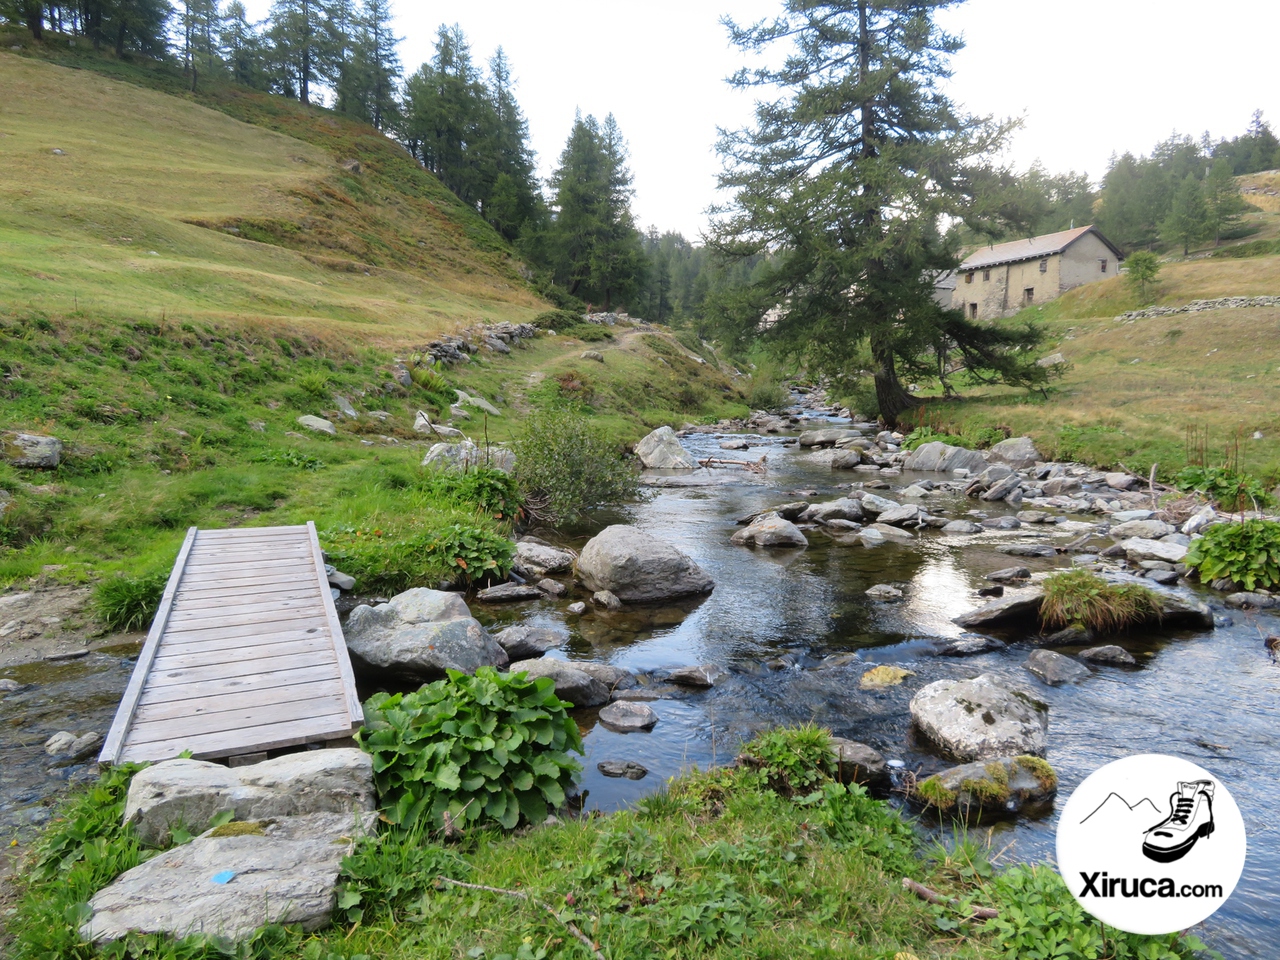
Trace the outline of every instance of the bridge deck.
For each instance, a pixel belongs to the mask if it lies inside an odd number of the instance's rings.
[[[152,626],[99,758],[104,764],[166,760],[188,749],[196,758],[217,759],[314,742],[348,738],[364,719],[313,522],[300,526],[188,531]]]

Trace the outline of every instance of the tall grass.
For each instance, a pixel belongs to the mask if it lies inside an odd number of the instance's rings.
[[[1039,617],[1045,629],[1053,629],[1078,624],[1100,634],[1119,632],[1144,623],[1159,622],[1162,612],[1161,600],[1149,589],[1139,584],[1113,584],[1086,570],[1071,570],[1052,575],[1043,582],[1045,594]]]

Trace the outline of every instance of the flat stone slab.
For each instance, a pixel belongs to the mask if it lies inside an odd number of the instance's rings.
[[[124,873],[90,900],[91,918],[79,929],[82,937],[96,943],[118,940],[131,931],[166,934],[176,938],[199,933],[241,941],[266,924],[300,924],[307,932],[329,924],[342,858],[351,851],[354,841],[371,828],[377,814],[328,813],[253,822],[261,832],[230,835],[227,827],[215,828],[187,844],[165,852]]]
[[[659,719],[656,713],[645,703],[636,701],[623,700],[611,703],[601,709],[599,716],[600,722],[606,727],[617,732],[627,732],[648,731],[656,725]]]
[[[521,602],[542,599],[544,593],[535,585],[510,582],[483,589],[477,592],[475,599],[480,602],[489,603],[500,603]]]

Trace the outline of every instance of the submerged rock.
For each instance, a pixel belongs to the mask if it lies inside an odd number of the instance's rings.
[[[578,575],[587,588],[593,591],[609,591],[624,603],[642,603],[711,592],[715,582],[693,560],[670,544],[629,525],[609,526],[584,546],[577,565]]]
[[[1081,650],[1079,656],[1083,659],[1094,662],[1128,666],[1136,664],[1136,659],[1119,645],[1103,645]]]
[[[638,762],[629,761],[602,761],[597,764],[597,768],[604,776],[614,778],[624,778],[632,780],[641,780],[649,773],[648,769]]]
[[[867,670],[861,677],[859,683],[860,687],[865,690],[882,689],[900,684],[908,677],[915,676],[914,672],[892,665],[880,665]]]
[[[729,675],[729,671],[716,664],[704,664],[700,665],[681,667],[667,675],[667,682],[702,688],[710,688]]]
[[[970,680],[940,680],[925,686],[910,701],[910,713],[918,729],[931,740],[962,760],[985,759],[1024,753],[1039,755],[1045,752],[1048,721],[1048,707],[1023,693],[1007,689],[993,676],[984,674]]]
[[[794,524],[775,513],[766,513],[756,517],[746,528],[737,532],[730,538],[732,543],[756,547],[808,547],[808,540]]]
[[[1024,664],[1025,668],[1045,683],[1051,686],[1080,682],[1090,675],[1089,669],[1068,657],[1046,649],[1037,649],[1032,652]]]
[[[1028,805],[1045,803],[1055,797],[1058,777],[1048,762],[1036,756],[1021,755],[1002,757],[962,765],[944,771],[917,783],[911,793],[912,799],[935,809],[940,813],[967,819],[976,819],[984,815],[1015,815]]]

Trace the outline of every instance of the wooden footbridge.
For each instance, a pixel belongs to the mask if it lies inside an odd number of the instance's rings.
[[[186,750],[201,759],[233,758],[301,744],[348,739],[364,720],[314,525],[188,531],[149,633],[99,758],[103,764],[167,760]]]

